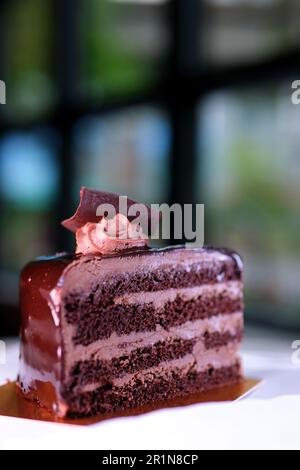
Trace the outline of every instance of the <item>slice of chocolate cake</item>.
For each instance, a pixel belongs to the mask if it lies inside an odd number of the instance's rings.
[[[157,250],[144,247],[143,237],[139,237],[136,250],[122,239],[122,251],[114,250],[104,254],[103,241],[101,254],[91,250],[91,242],[95,250],[99,241],[93,235],[85,220],[83,225],[77,228],[77,255],[46,258],[30,263],[23,271],[21,277],[21,302],[22,320],[21,343],[21,361],[18,385],[28,397],[53,410],[59,417],[72,417],[87,416],[132,408],[233,383],[241,379],[241,367],[238,352],[243,330],[242,263],[237,253],[215,248],[189,249],[182,246]],[[86,246],[89,254],[81,254]]]

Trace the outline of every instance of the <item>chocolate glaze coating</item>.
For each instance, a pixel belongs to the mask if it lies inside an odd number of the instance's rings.
[[[40,258],[26,265],[21,274],[20,283],[21,326],[20,337],[21,341],[20,354],[20,370],[18,382],[23,391],[32,393],[33,397],[47,403],[51,409],[56,397],[56,393],[51,386],[44,386],[51,383],[56,389],[62,379],[62,365],[60,349],[62,344],[61,333],[59,326],[59,310],[56,317],[50,303],[50,293],[57,285],[66,267],[74,260],[76,256],[64,255]],[[31,389],[33,382],[36,386],[36,390]]]

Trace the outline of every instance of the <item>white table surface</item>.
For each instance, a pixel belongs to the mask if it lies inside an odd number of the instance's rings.
[[[200,404],[156,411],[136,417],[129,417],[110,420],[84,427],[5,417],[0,416],[0,448],[20,449],[24,448],[41,449],[146,449],[229,449],[266,448],[279,449],[300,448],[300,438],[298,428],[300,420],[300,364],[294,364],[291,358],[293,353],[292,343],[300,338],[292,334],[280,334],[262,329],[247,328],[242,351],[245,372],[246,376],[261,379],[261,384],[249,395],[235,403]],[[0,385],[8,379],[15,380],[18,366],[18,340],[10,340],[6,342],[6,364],[0,364]]]

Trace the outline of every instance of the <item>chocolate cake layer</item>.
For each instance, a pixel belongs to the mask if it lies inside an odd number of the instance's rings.
[[[77,305],[73,302],[72,306],[73,312],[69,311],[70,304],[66,303],[65,306],[67,322],[75,326],[73,340],[74,344],[79,344],[88,345],[99,339],[109,338],[114,331],[119,335],[126,335],[132,332],[154,331],[159,324],[164,328],[179,325],[187,321],[207,318],[210,316],[232,313],[243,310],[243,301],[241,287],[235,296],[230,295],[224,290],[215,295],[214,292],[189,299],[185,296],[178,294],[173,301],[168,301],[160,308],[155,308],[153,302],[143,304],[141,303],[135,304],[115,303],[113,298],[100,297],[97,304],[94,299],[79,300]]]
[[[68,385],[71,389],[79,385],[93,384],[100,381],[107,382],[113,378],[122,377],[127,374],[131,374],[140,370],[148,369],[157,366],[161,363],[182,357],[193,352],[193,349],[197,341],[202,341],[205,350],[219,348],[229,343],[235,342],[238,343],[242,340],[243,333],[241,329],[232,334],[228,331],[223,333],[217,332],[210,333],[206,331],[201,338],[183,339],[176,338],[164,341],[160,341],[150,346],[141,347],[134,350],[127,354],[123,354],[110,360],[98,360],[93,359],[77,362],[70,372],[70,381]]]
[[[178,269],[170,269],[166,268],[162,271],[158,269],[154,271],[147,271],[143,273],[134,273],[129,278],[126,274],[108,277],[101,286],[97,282],[90,288],[88,300],[81,297],[84,295],[84,290],[79,287],[78,292],[74,288],[64,299],[67,311],[71,313],[77,310],[78,306],[80,307],[82,301],[93,303],[102,299],[107,306],[112,300],[112,298],[125,293],[151,292],[164,290],[170,287],[177,289],[205,284],[212,284],[218,282],[222,279],[227,281],[236,280],[240,280],[240,273],[233,269],[233,265],[230,264],[222,266],[218,266],[215,270],[206,268],[205,265],[199,270],[199,265],[195,264],[190,266],[188,271],[179,267]]]
[[[116,386],[122,386],[130,382],[135,381],[137,377],[146,377],[150,375],[157,376],[165,373],[175,368],[185,370],[192,367],[200,371],[206,370],[209,367],[218,368],[231,366],[237,359],[237,353],[239,346],[239,341],[232,341],[227,343],[220,347],[210,349],[206,349],[203,340],[196,340],[191,347],[193,349],[180,357],[171,358],[149,367],[132,372],[125,372],[125,371],[116,377],[111,376],[107,379],[97,381],[93,381],[87,384],[77,386],[76,391],[91,391],[99,387],[104,385],[108,382]]]
[[[132,293],[157,292],[172,288],[177,289],[236,280],[241,280],[241,267],[238,263],[237,255],[229,255],[222,252],[210,250],[195,250],[178,248],[171,250],[146,250],[120,256],[88,257],[90,256],[81,257],[78,261],[74,261],[66,271],[64,278],[64,285],[62,291],[62,299],[71,322],[73,312],[75,316],[79,307],[86,308],[90,304],[109,306],[117,297]]]
[[[211,335],[216,332],[222,335],[227,333],[233,336],[239,331],[243,331],[243,316],[242,312],[238,312],[230,314],[218,315],[206,319],[190,321],[178,326],[170,327],[166,329],[158,325],[155,331],[132,333],[120,336],[114,333],[107,339],[99,340],[87,346],[77,345],[73,348],[70,360],[67,353],[65,357],[65,371],[69,374],[73,364],[77,362],[87,360],[92,357],[93,359],[110,360],[121,355],[125,352],[127,355],[136,349],[147,346],[151,346],[160,341],[167,341],[179,339],[183,340],[196,338],[198,339],[202,338],[207,334]],[[72,342],[72,330],[67,329],[65,333],[65,343]]]
[[[166,341],[160,341],[151,346],[147,346],[133,350],[132,352],[116,357],[111,360],[89,360],[77,362],[71,371],[70,375],[72,379],[70,383],[71,388],[78,385],[84,385],[100,381],[106,382],[112,378],[120,377],[126,374],[131,374],[137,371],[147,369],[156,366],[161,362],[179,358],[187,354],[192,352],[196,339],[185,340],[177,339]]]
[[[238,361],[230,366],[217,369],[209,368],[205,371],[199,372],[195,370],[191,367],[187,372],[183,372],[179,369],[174,369],[163,375],[156,377],[151,375],[143,379],[137,379],[135,384],[127,384],[121,387],[116,387],[109,383],[92,391],[76,394],[67,394],[70,407],[67,416],[72,417],[91,416],[99,414],[111,413],[117,411],[121,411],[131,408],[141,407],[153,403],[160,403],[167,399],[185,396],[237,382],[241,379],[241,371],[240,364]]]

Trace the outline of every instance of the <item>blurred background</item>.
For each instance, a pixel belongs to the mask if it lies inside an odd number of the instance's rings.
[[[242,254],[245,262],[246,321],[265,323],[270,328],[288,328],[300,331],[300,184],[300,108],[291,103],[291,82],[300,78],[300,2],[296,0],[3,0],[0,5],[0,79],[6,82],[8,103],[0,106],[0,229],[0,336],[18,333],[18,276],[23,264],[38,255],[73,249],[72,237],[58,223],[74,212],[81,185],[127,194],[143,202],[205,203],[206,243],[233,247]]]

